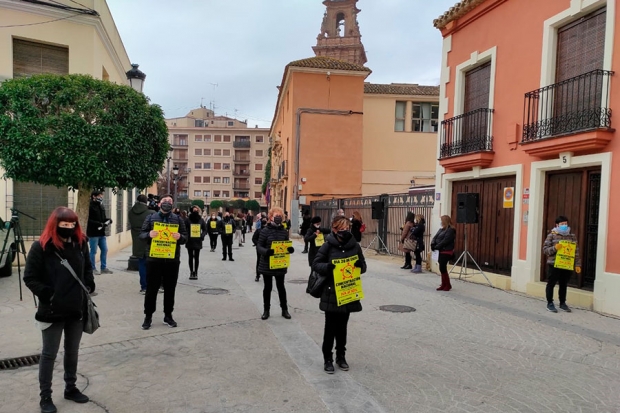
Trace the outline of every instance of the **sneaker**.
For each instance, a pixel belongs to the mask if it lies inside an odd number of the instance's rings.
[[[336,359],[336,363],[340,369],[344,371],[348,371],[349,370],[349,366],[346,361],[344,357],[340,358],[338,358]]]
[[[145,330],[147,330],[151,328],[152,322],[152,318],[150,317],[145,317],[144,321],[142,325],[142,329]]]
[[[92,297],[99,295],[98,294],[97,292],[93,292],[88,294]]]
[[[52,400],[51,396],[45,396],[47,397],[42,397],[40,401],[40,405],[41,413],[56,413],[57,409]]]
[[[559,305],[560,309],[561,309],[566,312],[571,312],[572,310],[564,303],[562,303]]]
[[[113,274],[113,271],[109,270],[111,269],[106,268],[101,270],[101,274]]]
[[[75,387],[73,387],[73,388],[69,390],[65,390],[64,395],[65,399],[73,401],[77,403],[85,403],[89,402],[89,400],[88,396],[84,395],[80,390]]]
[[[324,371],[328,374],[334,374],[335,370],[333,364],[334,363],[330,360],[328,360],[324,362]]]
[[[309,251],[304,249],[301,253],[303,254],[307,254],[308,252]]]
[[[141,289],[139,293],[142,295],[145,295],[146,293],[146,289]]]
[[[173,316],[165,316],[163,320],[163,323],[171,328],[177,327],[177,324],[172,317]]]
[[[101,275],[101,272],[95,269],[93,271],[94,276],[95,275]]]
[[[229,259],[229,261],[235,261],[232,257],[232,255]]]
[[[548,303],[547,308],[548,311],[556,313],[558,312],[554,304],[552,303]]]
[[[255,282],[259,282],[260,280],[260,275],[257,274],[255,278]]]
[[[192,272],[190,275],[189,279],[192,280],[196,280],[198,279],[197,274],[196,272]]]

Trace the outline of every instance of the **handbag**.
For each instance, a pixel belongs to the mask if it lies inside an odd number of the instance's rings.
[[[306,292],[315,298],[320,298],[323,292],[327,278],[320,274],[315,271],[312,271],[309,277]]]
[[[81,281],[78,277],[73,269],[66,259],[62,258],[56,251],[55,253],[61,261],[61,265],[62,265],[67,269],[80,285],[85,292],[87,299],[87,307],[86,316],[84,319],[83,332],[88,334],[92,334],[100,327],[99,318],[95,303],[91,300],[90,294],[88,290]]]
[[[410,251],[415,251],[417,246],[417,241],[410,238],[406,238],[403,243],[403,248]]]

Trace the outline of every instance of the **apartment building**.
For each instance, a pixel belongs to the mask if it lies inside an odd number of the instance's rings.
[[[268,136],[269,129],[255,128],[248,128],[246,122],[224,116],[216,116],[212,110],[202,107],[190,111],[185,117],[166,119],[172,148],[170,163],[171,170],[176,165],[179,169],[179,179],[185,182],[185,188],[177,194],[179,198],[201,199],[208,205],[212,200],[249,199],[258,201],[261,206],[267,206],[261,192],[268,158],[269,141]]]

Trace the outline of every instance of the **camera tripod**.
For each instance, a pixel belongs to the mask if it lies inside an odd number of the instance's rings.
[[[459,279],[461,279],[463,275],[463,269],[465,272],[465,276],[467,276],[468,268],[468,257],[474,263],[480,273],[492,287],[492,284],[468,250],[467,245],[467,222],[464,226],[464,250],[450,270],[449,275],[459,263],[459,262],[463,262],[460,267]],[[472,275],[474,275],[476,271],[472,268]]]
[[[371,247],[375,241],[379,241],[377,252],[381,253],[384,249],[387,254],[391,256],[391,254],[386,244],[379,234],[379,230],[378,228],[376,235],[365,249],[364,252],[371,248]],[[381,247],[382,245],[383,249]]]
[[[19,284],[20,302],[23,298],[22,291],[22,281],[20,253],[22,256],[23,254],[24,266],[26,261],[26,250],[24,244],[22,233],[19,221],[19,213],[33,220],[37,219],[15,208],[10,208],[12,215],[9,224],[8,233],[5,239],[0,252],[0,262],[5,254],[11,254],[7,249],[8,240],[12,230],[15,243],[15,247],[14,251],[17,257],[18,279]],[[33,293],[33,296],[35,306],[37,305],[36,298]],[[7,262],[7,265],[12,265],[12,262]]]

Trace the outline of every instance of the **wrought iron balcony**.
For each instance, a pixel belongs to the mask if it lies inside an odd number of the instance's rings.
[[[250,148],[251,144],[251,142],[249,141],[234,141],[233,144],[233,148]]]
[[[233,172],[233,176],[250,176],[250,171],[248,170],[234,170]]]
[[[243,163],[248,164],[250,163],[250,159],[249,156],[234,156],[233,158],[233,162],[238,163]]]
[[[492,151],[491,121],[494,109],[480,108],[446,120],[442,121],[440,156],[441,159],[472,153],[488,151]]]
[[[611,129],[611,117],[612,111],[609,107],[610,93],[610,78],[615,72],[603,70],[596,70],[529,92],[525,94],[522,143],[532,142],[547,138],[579,132],[600,129]]]
[[[243,190],[247,191],[250,190],[250,186],[249,183],[234,183],[233,186],[233,190],[237,191],[238,190]]]

